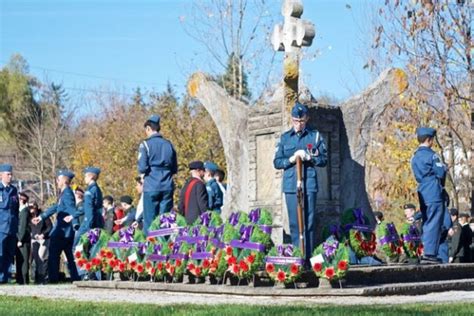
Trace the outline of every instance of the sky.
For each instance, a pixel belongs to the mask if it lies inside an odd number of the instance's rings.
[[[197,70],[210,71],[210,67],[205,62],[211,60],[205,48],[186,33],[180,20],[188,14],[192,0],[0,0],[0,67],[4,66],[12,54],[20,53],[30,65],[30,73],[42,80],[61,83],[71,97],[94,89],[106,93],[110,90],[119,90],[126,96],[139,86],[146,91],[162,91],[169,81],[179,94],[184,93],[188,76]],[[316,36],[310,49],[317,53],[315,58],[305,59],[301,64],[301,72],[304,81],[314,95],[328,95],[343,100],[358,92],[370,83],[370,74],[362,68],[365,63],[363,54],[371,35],[367,32],[367,3],[381,2],[377,0],[305,0],[303,18],[312,21],[316,27]],[[280,14],[281,0],[269,0],[276,12],[275,20],[282,24],[283,18]],[[276,53],[275,65],[277,69],[281,68],[283,53]],[[268,41],[268,56],[273,54],[272,46]],[[277,76],[274,81],[282,80]]]

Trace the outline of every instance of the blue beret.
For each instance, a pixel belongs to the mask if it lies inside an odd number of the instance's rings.
[[[214,172],[217,171],[218,168],[216,164],[210,161],[206,161],[204,164],[204,168]]]
[[[75,175],[72,171],[66,170],[60,170],[57,172],[57,176],[65,176],[69,178],[71,181],[75,176]]]
[[[156,114],[152,115],[148,118],[148,120],[146,121],[151,122],[157,124],[161,123],[160,122],[160,116],[158,115],[154,115]]]
[[[434,137],[436,134],[436,130],[432,128],[426,127],[418,127],[416,131],[417,136],[425,136]]]
[[[193,161],[189,163],[189,168],[190,170],[194,170],[199,169],[197,170],[202,170],[206,169],[204,167],[204,163],[201,161]]]
[[[309,110],[308,109],[306,106],[298,102],[296,102],[292,109],[291,114],[292,117],[297,118],[302,118],[308,115]]]
[[[98,175],[99,175],[101,171],[100,168],[94,167],[87,167],[84,169],[84,173],[92,173]]]
[[[13,168],[12,169],[12,165],[8,164],[1,164],[0,167],[0,172],[12,172]]]

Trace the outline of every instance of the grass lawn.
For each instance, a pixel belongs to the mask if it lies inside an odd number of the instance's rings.
[[[117,303],[91,303],[68,300],[55,300],[41,299],[34,297],[22,297],[0,296],[0,315],[78,315],[167,315],[271,315],[318,315],[322,314],[351,316],[356,315],[422,315],[472,315],[474,310],[474,303],[468,304],[434,304],[356,306],[331,306],[327,305],[312,307],[298,305],[294,306],[262,306],[240,305],[177,305],[165,306]]]

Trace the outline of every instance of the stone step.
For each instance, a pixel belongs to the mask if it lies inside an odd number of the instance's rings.
[[[375,296],[398,295],[419,295],[433,292],[450,291],[474,290],[474,278],[469,279],[449,280],[422,282],[386,284],[374,286],[339,288],[309,288],[301,289],[274,287],[229,286],[225,285],[192,284],[174,283],[163,283],[120,281],[78,281],[73,283],[78,287],[83,288],[92,288],[115,289],[134,290],[155,291],[176,292],[200,294],[227,295],[252,296],[273,296],[305,297],[332,296]]]

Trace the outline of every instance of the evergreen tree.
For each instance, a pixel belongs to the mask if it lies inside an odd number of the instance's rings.
[[[251,97],[251,93],[248,88],[247,75],[243,68],[242,59],[232,53],[229,57],[227,64],[226,72],[216,80],[220,86],[222,86],[230,95],[236,99],[244,101],[248,101]]]

